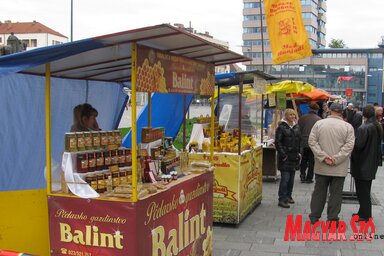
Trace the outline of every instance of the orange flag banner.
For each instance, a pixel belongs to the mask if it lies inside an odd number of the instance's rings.
[[[269,38],[272,51],[272,60],[273,64],[278,64],[298,59],[301,59],[312,55],[312,51],[303,22],[300,0],[265,0],[264,5],[267,22]]]

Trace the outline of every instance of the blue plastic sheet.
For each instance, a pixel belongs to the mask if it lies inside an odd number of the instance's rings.
[[[46,187],[46,182],[44,176],[44,170],[46,162],[45,149],[45,77],[17,74],[0,77],[0,140],[1,144],[0,155],[0,191],[40,189]],[[121,110],[125,105],[126,96],[123,92],[121,85],[113,83],[51,78],[51,133],[52,159],[59,164],[61,163],[61,156],[64,149],[65,132],[69,132],[73,118],[73,106],[86,102],[91,104],[99,111],[98,120],[99,126],[105,130],[116,129]]]
[[[151,123],[151,127],[165,127],[165,136],[175,138],[179,131],[183,121],[184,111],[183,103],[184,99],[183,100],[184,95],[180,94],[171,94],[153,93],[151,99],[152,104]],[[148,127],[148,106],[146,105],[139,114],[137,118],[137,143],[141,143],[141,127]],[[123,146],[131,148],[131,131],[123,138]],[[192,95],[185,95],[186,99],[186,105],[187,110],[192,100]]]

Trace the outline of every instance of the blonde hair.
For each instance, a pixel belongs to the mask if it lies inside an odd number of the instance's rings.
[[[288,115],[293,114],[294,114],[297,119],[297,117],[296,112],[292,109],[291,108],[287,108],[284,112],[284,117],[285,119]]]

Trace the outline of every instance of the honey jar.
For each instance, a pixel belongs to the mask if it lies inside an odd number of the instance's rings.
[[[65,151],[68,152],[73,152],[77,151],[77,140],[76,133],[66,133],[65,136]]]

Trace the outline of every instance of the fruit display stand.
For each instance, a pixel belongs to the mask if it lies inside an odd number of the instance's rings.
[[[111,76],[111,72],[100,71],[95,77],[101,80],[119,81],[126,80],[131,82],[132,126],[132,146],[130,150],[132,159],[131,194],[128,198],[106,197],[101,193],[96,197],[82,198],[70,193],[66,194],[61,191],[52,191],[52,183],[50,165],[50,90],[51,64],[45,64],[46,86],[46,105],[47,181],[51,255],[202,255],[212,255],[212,228],[213,172],[188,173],[167,184],[165,189],[152,194],[139,197],[138,158],[136,112],[136,91],[152,92],[213,95],[214,81],[214,66],[248,60],[242,56],[168,25],[164,25],[134,30],[127,35],[117,33],[110,38],[101,36],[102,43],[114,53],[121,50],[122,54],[131,53],[128,57],[114,57],[116,62],[130,60],[128,73]],[[188,56],[188,49],[192,48],[198,51],[202,46],[204,54],[200,57]],[[63,61],[68,64],[77,59],[79,62],[91,60],[78,55],[78,58]],[[58,70],[70,70],[59,65],[52,65]],[[109,63],[110,61],[100,62],[98,58],[94,65]],[[153,48],[136,43],[141,39],[147,45]],[[110,68],[123,66],[112,62]],[[213,160],[213,147],[209,159]],[[166,48],[173,49],[168,52],[161,50]],[[71,75],[63,74],[63,77],[71,78]],[[73,69],[80,68],[76,62]],[[87,67],[84,63],[80,69]],[[211,109],[212,113],[214,108],[212,103]]]

